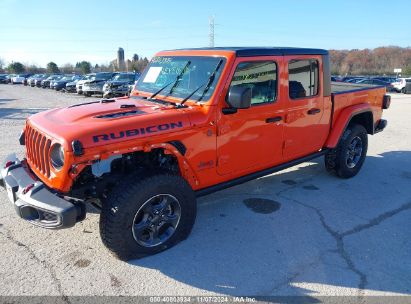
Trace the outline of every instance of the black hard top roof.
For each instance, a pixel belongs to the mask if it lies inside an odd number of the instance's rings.
[[[288,47],[216,47],[212,48],[197,48],[179,49],[182,50],[195,50],[199,51],[203,50],[208,51],[231,51],[235,52],[237,57],[263,56],[280,55],[328,55],[328,51],[323,49],[302,48]]]

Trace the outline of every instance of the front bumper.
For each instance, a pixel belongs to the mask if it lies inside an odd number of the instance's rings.
[[[85,208],[83,204],[75,204],[61,198],[52,192],[40,181],[33,176],[30,171],[25,160],[21,161],[17,158],[15,154],[11,154],[5,159],[2,165],[0,173],[0,184],[6,189],[9,199],[13,204],[18,215],[22,218],[33,224],[44,228],[55,229],[69,228],[85,218]],[[9,166],[5,168],[7,163]]]
[[[90,86],[84,86],[83,84],[82,91],[84,93],[101,94],[103,94],[103,86],[94,86],[96,85]]]
[[[103,93],[103,95],[107,95],[122,96],[126,95],[130,92],[129,91],[128,87],[113,87],[109,88],[104,88]]]

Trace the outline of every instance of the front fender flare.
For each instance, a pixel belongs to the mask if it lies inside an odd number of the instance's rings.
[[[198,177],[197,176],[186,158],[178,148],[174,145],[170,143],[162,143],[158,144],[152,144],[147,147],[149,150],[158,148],[163,149],[166,154],[171,154],[177,159],[182,177],[183,176],[193,189],[197,187],[198,187],[199,183]]]

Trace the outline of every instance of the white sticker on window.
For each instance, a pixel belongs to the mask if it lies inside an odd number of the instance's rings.
[[[159,75],[162,70],[162,67],[150,67],[143,81],[145,83],[155,83]]]

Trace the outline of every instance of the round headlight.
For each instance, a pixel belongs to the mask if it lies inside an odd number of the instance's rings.
[[[64,151],[63,147],[59,144],[54,144],[51,150],[50,154],[50,158],[52,166],[57,170],[61,170],[64,164]]]

